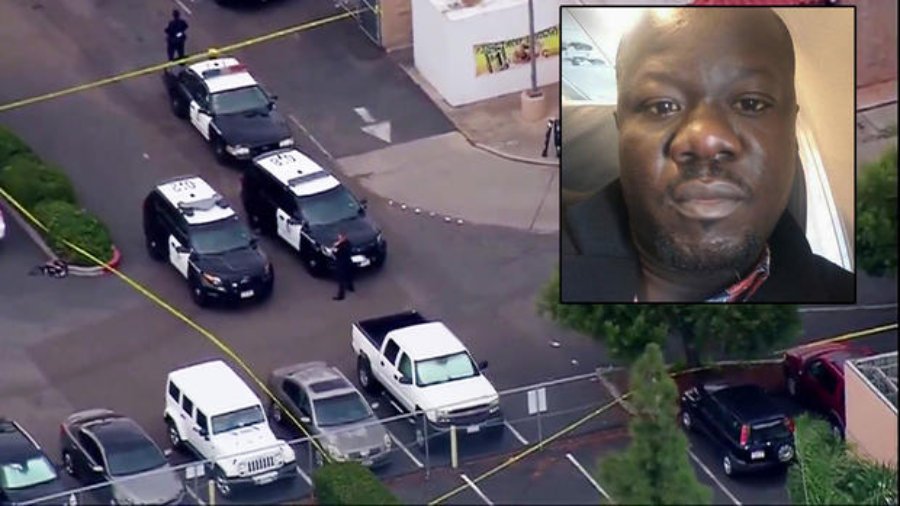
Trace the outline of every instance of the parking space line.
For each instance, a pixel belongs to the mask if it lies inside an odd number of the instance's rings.
[[[733,502],[737,506],[741,506],[742,503],[730,492],[702,461],[698,458],[694,452],[689,450],[689,455],[720,488]]]
[[[308,484],[308,485],[312,486],[312,482],[310,478],[302,469],[299,465],[295,465],[298,473]]]
[[[331,154],[308,130],[293,114],[288,114],[288,118],[315,144],[319,150],[323,152],[328,158],[333,160],[334,158]]]
[[[475,483],[470,480],[465,474],[461,474],[460,476],[487,505],[493,505],[493,502],[477,487]]]
[[[612,501],[611,497],[607,493],[595,480],[574,457],[571,453],[566,453],[567,458],[588,480],[592,484],[594,488],[598,490],[607,500]]]
[[[391,439],[419,468],[423,468],[424,466],[400,441],[391,431],[385,429]]]
[[[200,505],[203,506],[206,504],[193,490],[193,489],[189,487],[185,487],[186,492]]]
[[[189,15],[192,15],[192,11],[180,0],[174,0],[179,6],[183,10]]]
[[[504,424],[521,443],[521,444],[526,446],[530,443],[508,422],[508,421],[504,420]]]

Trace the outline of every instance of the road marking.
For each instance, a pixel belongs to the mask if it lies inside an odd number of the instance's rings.
[[[381,121],[381,122],[361,127],[361,130],[368,134],[373,136],[387,143],[391,143],[391,125],[390,121]]]
[[[188,15],[192,15],[192,11],[180,0],[174,0]]]
[[[191,487],[186,486],[185,489],[189,495],[191,495],[194,500],[197,501],[198,504],[202,506],[206,504],[193,490]]]
[[[393,433],[385,429],[391,439],[419,468],[423,468],[424,466],[399,440]]]
[[[886,303],[884,304],[854,305],[848,306],[836,306],[814,307],[800,308],[798,311],[802,313],[813,312],[851,311],[866,310],[873,310],[893,308],[897,308],[897,303]]]
[[[461,477],[475,492],[485,503],[489,505],[493,505],[493,502],[477,487],[475,483],[470,480],[465,474],[460,474]]]
[[[689,454],[691,457],[703,470],[720,488],[733,502],[737,506],[741,506],[742,503],[730,492],[702,461],[698,458],[694,452],[689,450]]]
[[[508,421],[504,420],[504,424],[521,443],[526,446],[529,444],[527,440],[511,425]]]
[[[612,501],[611,497],[607,493],[583,467],[574,457],[571,453],[567,453],[566,457],[590,482],[607,500]]]
[[[367,108],[363,107],[357,107],[353,110],[367,123],[373,123],[376,121]]]
[[[334,158],[331,154],[307,129],[294,115],[290,114],[289,113],[288,117],[317,147],[321,151],[325,154],[328,158],[333,160]]]
[[[308,485],[312,486],[312,482],[310,478],[302,469],[299,465],[295,465],[298,473],[308,484]]]

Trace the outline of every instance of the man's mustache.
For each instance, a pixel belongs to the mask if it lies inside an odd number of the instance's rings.
[[[753,198],[753,191],[748,183],[731,169],[722,167],[722,164],[713,161],[682,164],[678,164],[678,176],[666,186],[666,193],[673,198],[678,192],[679,187],[687,183],[698,183],[706,185],[712,185],[718,183],[723,183],[737,187],[747,198]]]

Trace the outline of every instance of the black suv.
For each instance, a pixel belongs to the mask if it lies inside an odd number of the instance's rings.
[[[77,502],[74,494],[64,495],[70,484],[63,482],[54,464],[49,460],[35,440],[15,421],[0,418],[0,505],[18,504],[49,496],[56,496],[39,504],[57,504],[75,506]]]
[[[265,299],[271,294],[274,282],[274,268],[263,251],[259,248],[257,239],[224,199],[199,176],[182,176],[159,183],[147,196],[143,205],[143,225],[147,249],[152,259],[168,262],[188,281],[193,299],[200,306],[206,305],[210,300],[237,301],[254,298]]]
[[[242,176],[241,197],[251,224],[265,233],[277,236],[298,252],[307,269],[315,276],[323,275],[334,268],[334,253],[331,247],[340,232],[348,237],[352,246],[352,260],[356,268],[381,267],[387,255],[387,244],[379,227],[366,213],[366,201],[358,199],[328,171],[296,149],[282,149],[255,157]]]
[[[760,386],[749,385],[705,385],[689,389],[681,396],[681,422],[686,430],[701,429],[722,451],[722,469],[727,476],[743,471],[751,471],[774,466],[787,467],[795,457],[794,438],[794,423]]]

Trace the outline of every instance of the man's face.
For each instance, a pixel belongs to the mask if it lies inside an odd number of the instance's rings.
[[[654,17],[644,22],[634,36],[624,39],[619,62],[617,120],[620,133],[621,179],[633,237],[641,255],[672,269],[696,271],[742,269],[755,260],[785,208],[795,172],[796,141],[795,132],[796,105],[790,44],[768,12],[748,9],[674,9],[665,17]]]

